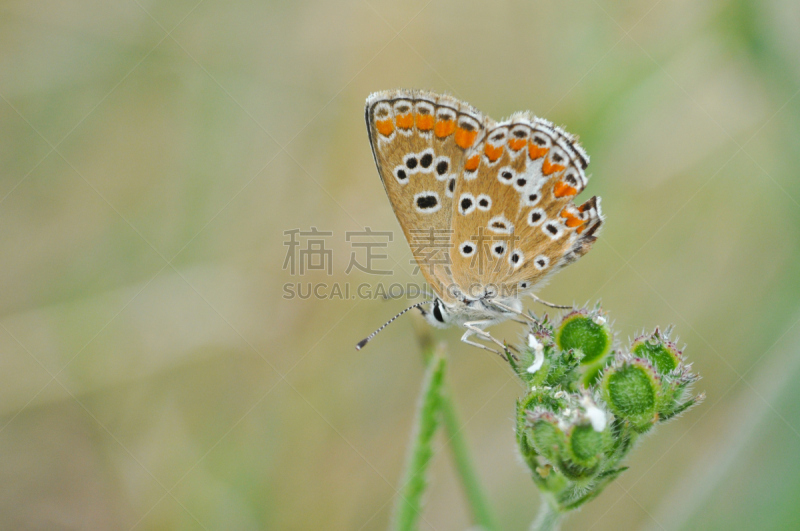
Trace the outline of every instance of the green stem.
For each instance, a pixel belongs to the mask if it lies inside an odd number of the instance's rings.
[[[438,427],[440,419],[441,397],[445,366],[445,358],[435,354],[428,365],[415,421],[415,430],[402,486],[396,501],[394,530],[403,531],[411,531],[417,528],[417,524],[422,512],[422,499],[427,486],[427,470],[433,455],[433,438]]]
[[[556,510],[547,499],[543,499],[542,501],[540,510],[536,518],[531,527],[531,531],[558,531],[563,514]]]
[[[442,408],[443,420],[452,456],[475,522],[487,531],[492,531],[498,529],[493,516],[489,507],[488,501],[482,489],[464,438],[455,408],[450,396],[449,390],[445,388],[442,397]]]
[[[441,405],[444,424],[447,436],[447,443],[450,449],[455,466],[460,479],[475,523],[487,531],[499,530],[488,502],[488,498],[483,491],[463,434],[457,412],[448,387],[445,383],[441,398]],[[422,348],[423,359],[427,366],[430,366],[431,361],[436,355],[433,344],[428,336],[419,336],[419,340]],[[438,355],[444,355],[441,351]]]

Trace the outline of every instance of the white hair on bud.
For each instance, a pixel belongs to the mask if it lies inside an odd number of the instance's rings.
[[[532,365],[526,369],[528,373],[533,374],[537,372],[542,366],[544,361],[543,346],[536,338],[533,334],[528,334],[528,343],[529,347],[533,349],[535,353],[534,361]]]
[[[599,408],[588,395],[584,395],[581,400],[581,404],[585,411],[586,415],[589,419],[593,429],[597,432],[601,432],[605,429],[607,420],[605,411]]]
[[[592,319],[594,323],[600,326],[604,325],[607,321],[606,318],[601,315],[598,314]]]

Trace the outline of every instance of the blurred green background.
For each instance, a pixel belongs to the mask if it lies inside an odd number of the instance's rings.
[[[541,297],[558,303],[602,300],[625,340],[645,328],[675,323],[708,401],[641,443],[622,478],[566,523],[565,529],[788,529],[800,526],[800,325],[800,5],[797,1],[527,1],[473,5],[455,1],[255,2],[118,0],[33,2],[9,1],[0,4],[0,529],[384,529],[400,479],[423,367],[415,336],[418,316],[396,322],[360,353],[353,344],[406,305],[406,300],[283,300],[283,283],[414,282],[410,256],[375,170],[364,125],[363,102],[371,91],[401,87],[425,88],[461,97],[496,119],[526,108],[579,134],[592,159],[588,195],[602,195],[607,226],[591,253],[555,277]],[[449,343],[451,384],[476,465],[503,529],[525,529],[538,509],[537,492],[515,454],[512,414],[521,389],[498,358],[459,343],[457,330],[435,332]],[[446,451],[436,456],[422,529],[466,530],[471,519]],[[299,277],[284,269],[286,230],[330,230],[332,276],[316,270]],[[367,227],[397,232],[388,250],[392,278],[346,271],[352,249],[344,234]],[[495,335],[515,340],[520,328],[509,324],[494,328]]]

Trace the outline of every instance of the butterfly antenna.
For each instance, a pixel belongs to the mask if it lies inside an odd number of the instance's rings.
[[[400,312],[371,334],[367,337],[359,342],[356,346],[356,350],[360,350],[375,336],[390,324],[398,318],[412,309],[417,308],[426,303],[431,302],[427,300],[416,303]]]

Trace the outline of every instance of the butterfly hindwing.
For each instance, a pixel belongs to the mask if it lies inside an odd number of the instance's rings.
[[[374,93],[367,99],[366,119],[373,155],[387,194],[417,263],[426,280],[442,299],[449,301],[454,300],[446,288],[452,283],[450,256],[452,218],[454,210],[453,197],[458,186],[457,181],[463,172],[467,151],[481,142],[487,123],[482,114],[467,104],[450,97],[421,91],[399,90]]]
[[[464,168],[455,191],[455,206],[452,223],[454,228],[452,259],[453,281],[474,297],[482,294],[473,292],[491,285],[507,292],[518,289],[529,291],[551,274],[586,253],[591,246],[602,223],[599,199],[594,197],[579,207],[571,201],[588,183],[584,172],[589,158],[569,134],[546,121],[521,112],[487,130],[485,137],[468,151]]]

